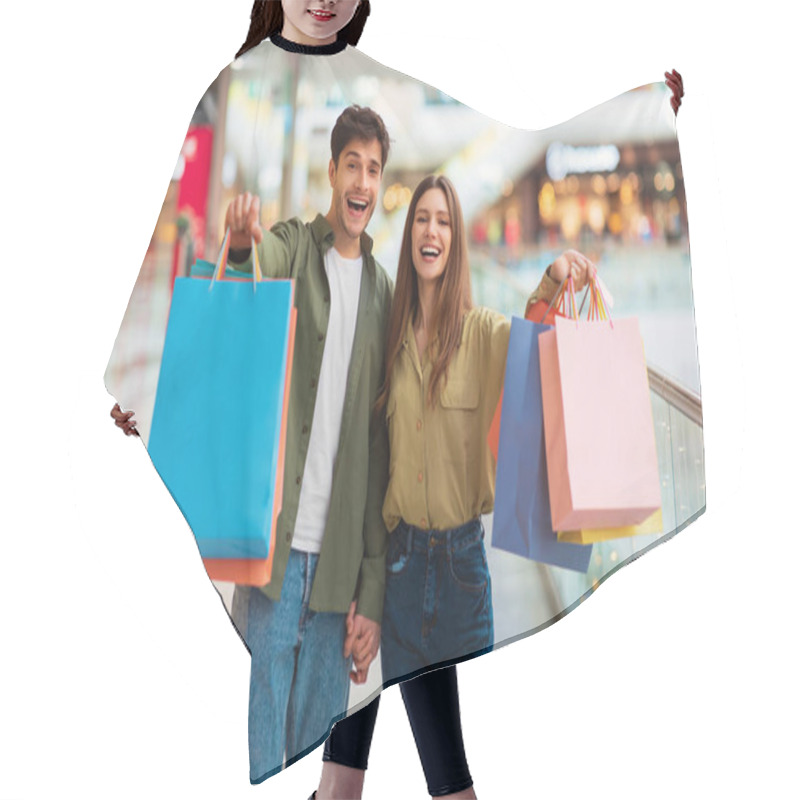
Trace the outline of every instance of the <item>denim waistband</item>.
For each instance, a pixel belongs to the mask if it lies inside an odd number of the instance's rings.
[[[484,527],[479,517],[460,526],[446,530],[425,530],[409,524],[402,519],[392,535],[406,536],[408,540],[408,550],[414,549],[418,551],[445,547],[452,551],[461,549],[470,545],[484,537]]]

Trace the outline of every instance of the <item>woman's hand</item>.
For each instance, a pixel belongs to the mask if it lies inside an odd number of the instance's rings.
[[[594,274],[597,269],[591,260],[581,253],[575,250],[567,250],[554,260],[548,269],[548,275],[560,285],[568,275],[572,275],[576,291],[580,291]]]
[[[681,99],[684,95],[683,80],[680,74],[674,69],[665,73],[665,81],[668,87],[672,92],[672,97],[670,101],[673,110],[676,116],[681,103]]]
[[[123,412],[117,402],[110,412],[111,417],[115,420],[115,425],[121,429],[128,436],[132,435],[139,436],[139,432],[136,428],[136,421],[133,419],[134,411]]]
[[[225,224],[231,231],[229,249],[240,250],[249,250],[251,246],[251,237],[258,245],[263,240],[263,232],[259,222],[260,212],[260,198],[249,193],[237,195],[231,202],[226,211]]]

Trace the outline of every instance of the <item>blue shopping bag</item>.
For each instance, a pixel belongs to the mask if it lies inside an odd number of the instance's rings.
[[[588,572],[592,546],[559,542],[551,524],[544,435],[538,336],[553,327],[514,317],[512,321],[505,374],[498,450],[495,503],[492,536],[492,546],[533,560],[582,572]]]
[[[266,559],[269,554],[274,504],[282,502],[276,491],[283,466],[278,460],[293,296],[293,282],[288,280],[240,280],[220,280],[226,259],[222,256],[210,280],[194,277],[176,279],[157,388],[148,452],[158,472],[193,530],[203,559]]]

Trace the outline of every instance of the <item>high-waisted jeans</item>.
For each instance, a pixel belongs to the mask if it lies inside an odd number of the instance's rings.
[[[385,684],[419,673],[428,666],[455,661],[490,650],[493,643],[493,622],[491,584],[483,541],[484,533],[480,520],[476,520],[447,531],[424,531],[402,522],[390,536],[387,558],[387,580],[381,642],[383,679]],[[431,797],[458,792],[472,785],[463,745],[455,666],[428,672],[400,685]],[[322,759],[365,770],[379,705],[378,697],[370,705],[336,724],[326,744]]]
[[[384,684],[411,677],[430,666],[450,663],[491,650],[493,643],[493,617],[490,579],[484,544],[484,529],[479,518],[458,527],[444,531],[425,531],[402,521],[390,535],[387,553],[386,591],[381,633],[382,672]]]

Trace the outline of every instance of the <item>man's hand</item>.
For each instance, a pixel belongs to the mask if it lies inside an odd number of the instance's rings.
[[[134,411],[123,412],[117,402],[112,409],[110,414],[115,421],[115,425],[121,429],[128,436],[132,435],[139,436],[139,432],[136,428],[136,420],[133,419]]]
[[[672,96],[670,100],[671,106],[676,116],[681,103],[681,99],[684,95],[683,80],[680,74],[674,69],[665,73],[665,83],[672,92]]]
[[[249,193],[237,195],[230,203],[226,211],[225,224],[231,231],[229,247],[235,250],[249,250],[251,246],[251,237],[258,245],[263,240],[263,232],[259,222],[260,214],[260,198]]]
[[[356,602],[352,601],[346,620],[346,636],[344,644],[344,658],[353,657],[354,670],[350,675],[351,681],[355,684],[362,684],[366,682],[369,667],[377,654],[380,642],[380,625],[367,617],[356,613]]]

